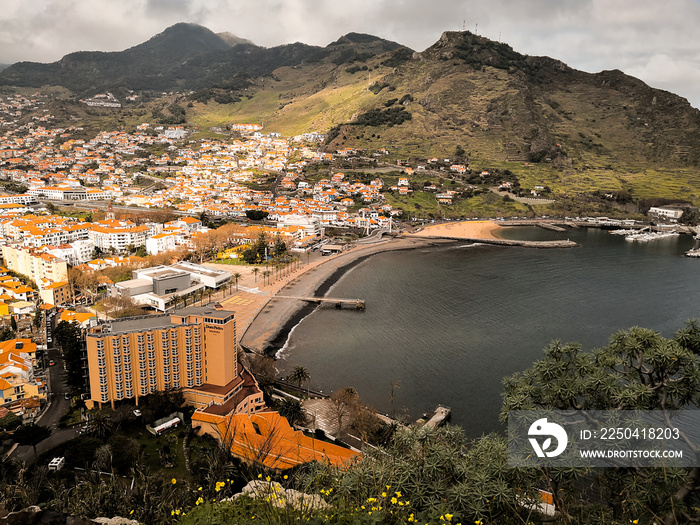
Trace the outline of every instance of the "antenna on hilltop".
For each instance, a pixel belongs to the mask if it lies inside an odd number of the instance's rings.
[[[466,19],[463,20],[463,25],[462,30],[465,31],[466,29]]]
[[[501,43],[501,33],[499,30],[499,33],[498,42]]]
[[[478,21],[475,25],[475,34],[478,35]]]

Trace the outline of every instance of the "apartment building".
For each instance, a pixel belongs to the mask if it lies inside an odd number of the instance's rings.
[[[46,398],[47,389],[45,383],[35,378],[33,364],[36,354],[36,344],[29,339],[13,339],[0,343],[0,404],[13,402],[19,400],[32,397]]]
[[[264,407],[262,394],[251,375],[237,362],[235,312],[212,306],[183,308],[168,314],[135,317],[112,321],[90,329],[86,335],[90,390],[90,406],[110,404],[126,399],[134,399],[138,405],[139,398],[157,391],[181,388],[187,402],[199,410],[214,406],[233,411],[240,406],[251,414]]]
[[[64,281],[58,281],[60,282],[50,283],[45,285],[41,284],[39,294],[44,303],[54,305],[64,305],[73,301],[73,296],[71,288],[68,282]]]
[[[147,225],[138,226],[131,224],[130,225],[113,227],[105,226],[94,226],[89,232],[89,238],[94,244],[97,247],[104,251],[108,251],[113,249],[119,252],[124,251],[127,246],[133,245],[134,247],[145,246],[150,230]]]
[[[2,248],[2,254],[7,268],[14,271],[27,276],[38,284],[42,279],[46,279],[55,282],[67,280],[67,262],[49,253],[40,252],[30,248],[26,248],[4,245]]]

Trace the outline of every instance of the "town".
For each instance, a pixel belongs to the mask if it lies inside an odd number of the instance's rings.
[[[384,148],[368,155],[348,148],[330,153],[323,151],[324,135],[310,132],[287,139],[256,124],[231,123],[220,138],[194,138],[194,129],[143,122],[131,130],[101,131],[90,137],[79,127],[54,127],[55,117],[42,110],[46,97],[38,93],[32,97],[8,96],[0,100],[0,244],[4,266],[0,266],[0,403],[3,455],[29,461],[43,458],[49,470],[84,468],[69,443],[95,437],[115,449],[112,433],[120,424],[142,449],[157,448],[148,461],[155,470],[195,478],[188,442],[223,451],[247,467],[246,476],[285,476],[286,471],[317,461],[342,468],[360,457],[365,447],[385,444],[396,429],[397,420],[363,406],[354,388],[337,389],[330,395],[310,390],[308,373],[302,366],[279,378],[266,350],[271,328],[257,329],[243,345],[243,336],[256,318],[269,314],[280,300],[321,301],[309,295],[275,295],[287,286],[299,285],[301,273],[315,271],[327,255],[357,249],[418,220],[396,205],[397,199],[421,190],[437,206],[449,207],[466,197],[484,192],[509,206],[513,202],[546,205],[553,202],[545,184],[524,192],[510,172],[471,170],[465,158],[378,162],[390,153]],[[631,218],[582,218],[536,222],[557,232],[567,227],[629,227],[634,234],[649,226]],[[672,235],[688,207],[652,207],[649,212],[660,235]],[[90,459],[94,466],[126,474],[139,456],[135,453],[107,461],[95,453]],[[451,409],[440,406],[414,425],[433,429],[449,420]],[[81,101],[90,107],[118,108],[115,96],[108,94]],[[338,308],[350,304],[363,311],[363,299],[326,299]],[[182,458],[171,450],[173,442],[183,447]],[[509,224],[532,224],[530,217]],[[174,434],[182,424],[188,433]]]

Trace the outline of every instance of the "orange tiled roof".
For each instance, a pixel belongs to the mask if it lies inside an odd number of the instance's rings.
[[[285,469],[313,461],[327,461],[336,466],[343,466],[357,457],[358,453],[336,445],[311,438],[292,428],[284,417],[273,411],[262,412],[255,414],[242,414],[223,416],[217,416],[196,411],[191,420],[216,424],[219,434],[230,447],[232,454],[248,460],[260,463],[270,468]]]

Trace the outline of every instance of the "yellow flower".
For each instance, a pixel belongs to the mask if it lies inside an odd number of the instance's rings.
[[[382,498],[384,498],[388,495],[387,494],[386,492],[382,492],[381,495]]]
[[[288,478],[288,475],[284,475],[283,478],[285,480],[289,479]]]
[[[637,523],[638,525],[638,520],[636,519],[631,522],[636,525]]]
[[[258,479],[262,479],[262,474],[259,474],[258,477]]]
[[[175,515],[175,511],[173,510],[171,510],[171,516],[174,516]]]
[[[398,498],[402,497],[402,495],[400,491],[396,491],[398,492],[395,492],[396,497]]]
[[[270,482],[271,480],[270,476],[267,476],[266,479],[267,482]]]
[[[390,500],[392,504],[396,504],[398,501],[396,497],[392,497],[391,500]]]
[[[177,481],[176,478],[172,478],[171,482],[172,484],[176,484]]]
[[[445,514],[445,518],[447,521],[451,521],[453,516],[452,514]]]
[[[181,513],[180,509],[177,509],[175,512],[176,515],[180,515]]]
[[[134,510],[131,510],[129,514],[132,515],[134,512]]]

